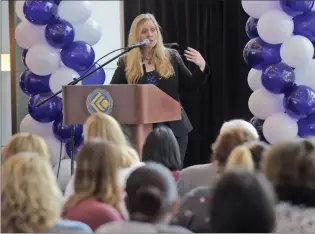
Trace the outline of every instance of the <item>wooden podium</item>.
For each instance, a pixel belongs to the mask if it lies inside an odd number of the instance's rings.
[[[64,125],[83,124],[91,114],[88,109],[88,105],[87,100],[92,93],[98,90],[102,90],[108,93],[112,100],[111,112],[109,114],[117,120],[122,125],[129,125],[131,129],[131,135],[130,139],[133,146],[138,151],[140,158],[142,154],[142,148],[147,136],[152,129],[152,124],[155,123],[180,120],[181,118],[181,108],[179,103],[155,86],[150,84],[134,85],[110,84],[112,85],[100,85],[82,86],[78,85],[72,86],[63,86],[63,97]]]

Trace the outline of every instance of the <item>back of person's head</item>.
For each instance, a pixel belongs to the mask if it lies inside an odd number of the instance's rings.
[[[121,152],[118,146],[107,141],[104,141],[100,139],[93,139],[83,145],[77,156],[77,167],[75,172],[74,193],[68,200],[64,212],[70,207],[75,205],[80,201],[86,199],[93,198],[101,202],[111,205],[119,211],[120,204],[120,189],[118,183],[117,175],[119,167],[119,159],[121,156]]]
[[[258,139],[259,139],[259,135],[257,129],[250,123],[242,119],[235,119],[228,121],[223,124],[220,130],[220,133],[223,133],[224,131],[228,131],[232,129],[237,128],[245,129],[253,135]]]
[[[271,146],[269,150],[267,150],[262,161],[261,170],[273,185],[280,201],[286,201],[298,205],[315,206],[315,146],[313,140],[305,139],[301,140],[297,140],[289,142],[285,142]]]
[[[95,138],[100,138],[118,145],[127,145],[127,141],[125,136],[120,125],[119,124],[114,118],[109,115],[102,113],[96,113],[98,114],[91,115],[86,121],[84,125],[84,138],[85,142]]]
[[[1,158],[3,162],[13,155],[23,152],[33,152],[37,153],[42,157],[47,158],[45,159],[49,160],[49,152],[48,147],[44,139],[41,137],[35,134],[23,132],[24,133],[18,133],[12,136],[8,143],[5,145],[2,154]]]
[[[152,162],[150,162],[132,172],[129,177],[126,184],[126,191],[127,195],[126,200],[126,206],[131,220],[150,223],[169,222],[172,214],[175,212],[178,197],[176,184],[170,171],[162,165]]]
[[[210,232],[217,233],[265,233],[272,232],[275,227],[275,196],[272,187],[266,179],[259,173],[254,173],[238,168],[225,171],[211,192],[210,201]]]
[[[266,143],[258,141],[253,141],[244,144],[235,148],[234,148],[229,157],[226,165],[226,169],[228,169],[236,167],[240,167],[244,169],[246,169],[250,171],[260,170],[260,163],[263,156],[262,156],[264,151],[269,147]]]
[[[142,161],[146,162],[151,161],[159,163],[163,165],[172,171],[179,170],[181,169],[182,162],[181,162],[179,146],[177,141],[171,129],[166,127],[157,127],[151,131],[147,138],[143,147],[142,156]]]
[[[23,152],[8,158],[2,166],[1,177],[1,231],[5,233],[12,233],[16,232],[23,233],[38,233],[45,232],[59,219],[63,203],[63,199],[62,194],[56,182],[56,179],[48,160],[35,153]]]
[[[244,128],[232,128],[227,130],[220,133],[216,140],[212,146],[212,161],[216,162],[221,166],[225,165],[230,154],[234,148],[248,142],[255,140],[257,140],[257,137],[250,131]]]

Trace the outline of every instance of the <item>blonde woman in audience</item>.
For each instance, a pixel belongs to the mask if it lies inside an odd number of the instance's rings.
[[[127,195],[126,200],[126,206],[129,213],[130,219],[129,221],[116,221],[100,226],[96,231],[96,233],[160,233],[187,233],[189,231],[181,227],[168,225],[177,208],[178,204],[178,195],[175,181],[170,171],[162,165],[153,162],[149,162],[144,166],[133,171],[127,181],[126,186],[126,191]]]
[[[230,153],[234,148],[247,142],[255,140],[259,140],[258,134],[255,128],[249,123],[243,120],[232,120],[229,122],[224,123],[218,136],[215,143],[213,144],[212,149],[211,163],[202,165],[197,165],[186,168],[181,171],[177,184],[179,195],[182,197],[191,190],[200,186],[209,186],[213,183],[213,179],[217,177],[225,166],[226,161]]]
[[[253,152],[258,148],[259,142],[254,143],[248,140],[245,129],[236,129],[236,128],[221,133],[213,146],[213,158],[218,161],[219,170],[217,178],[210,177],[211,183],[207,186],[200,186],[187,193],[182,199],[178,214],[174,217],[173,223],[184,227],[194,232],[208,232],[210,218],[207,209],[209,201],[209,197],[211,189],[214,183],[221,175],[224,171],[236,168],[241,168],[251,172],[255,171],[255,167],[254,158],[260,158],[256,151],[256,157],[253,157]]]
[[[258,141],[254,141],[252,142],[246,143],[242,145],[235,148],[231,153],[226,164],[225,170],[232,168],[239,167],[240,167],[247,170],[252,171],[260,170],[260,165],[263,154],[268,148],[270,146],[266,144],[266,143]]]
[[[63,217],[72,220],[80,221],[89,225],[93,231],[101,225],[116,220],[122,220],[121,205],[121,190],[118,184],[117,180],[119,165],[119,161],[121,152],[118,146],[110,142],[97,139],[91,139],[85,143],[78,153],[77,162],[77,167],[75,173],[74,190],[74,194],[70,196],[65,205],[63,212]]]
[[[101,113],[97,113],[99,114],[92,115],[88,118],[84,125],[84,141],[88,142],[93,139],[97,138],[108,141],[124,148],[119,156],[120,162],[119,166],[120,170],[118,176],[118,180],[122,188],[124,187],[126,179],[127,179],[129,174],[135,169],[144,164],[140,161],[136,151],[132,149],[127,141],[120,125],[114,118],[109,115]],[[66,199],[74,193],[74,176],[72,176],[65,190],[65,197]]]
[[[34,152],[39,154],[39,155],[47,160],[49,160],[49,153],[48,147],[46,143],[43,138],[35,134],[30,133],[26,133],[22,132],[24,133],[18,133],[12,136],[10,140],[8,142],[4,147],[2,153],[1,159],[2,163],[12,156],[21,152]]]
[[[2,164],[1,173],[1,233],[41,233],[45,232],[58,233],[64,233],[68,232],[77,233],[92,233],[91,229],[83,223],[67,220],[61,220],[60,215],[63,204],[63,198],[58,186],[50,164],[44,157],[35,153],[24,152],[16,155],[12,155]]]
[[[272,184],[276,192],[279,202],[276,208],[277,214],[277,227],[276,232],[287,233],[315,233],[315,147],[314,140],[305,139],[273,145],[266,153],[263,159],[261,167],[262,171],[264,174]]]

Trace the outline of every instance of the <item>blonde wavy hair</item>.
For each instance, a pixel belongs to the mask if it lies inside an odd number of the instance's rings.
[[[168,49],[164,47],[163,39],[159,24],[155,18],[153,14],[145,13],[147,14],[142,14],[136,17],[132,23],[129,34],[128,39],[128,44],[130,45],[139,42],[139,36],[143,25],[147,20],[151,20],[155,26],[157,33],[157,43],[154,49],[153,55],[152,59],[156,67],[157,72],[158,72],[162,79],[167,79],[171,77],[174,73],[173,67],[171,63],[169,51]],[[137,82],[139,78],[144,75],[142,64],[142,54],[140,48],[135,48],[129,52],[124,58],[125,68],[126,75],[128,83],[133,84]]]
[[[33,153],[23,152],[7,159],[2,166],[1,179],[1,231],[9,233],[44,233],[60,218],[60,214],[63,204],[63,199],[62,194],[58,186],[50,164],[49,162],[40,155]]]
[[[37,153],[42,157],[48,160],[50,159],[48,147],[44,139],[41,137],[35,134],[23,132],[22,133],[18,133],[12,136],[8,143],[4,146],[4,148],[2,152],[2,156],[1,158],[2,162],[6,161],[7,159],[13,155],[17,154],[21,152],[33,152]]]
[[[107,141],[103,141],[100,139],[94,139],[86,142],[80,150],[77,157],[77,167],[75,173],[74,190],[74,194],[67,200],[63,214],[66,214],[67,210],[75,205],[82,200],[92,198],[104,203],[111,205],[119,211],[121,198],[120,193],[121,192],[118,183],[117,175],[119,167],[119,160],[122,152],[118,146]]]
[[[135,164],[135,163],[140,162],[139,156],[137,152],[132,148],[128,146],[122,146],[121,149],[122,153],[120,165],[120,168],[128,168]]]
[[[85,142],[87,142],[95,138],[100,138],[104,140],[106,140],[113,143],[117,145],[126,145],[128,144],[125,136],[119,124],[112,116],[102,113],[96,113],[98,114],[91,115],[86,121],[84,125],[84,138]]]

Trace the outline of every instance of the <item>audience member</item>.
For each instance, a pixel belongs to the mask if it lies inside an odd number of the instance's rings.
[[[275,199],[275,195],[272,187],[265,177],[258,173],[253,173],[246,170],[238,169],[232,169],[225,172],[214,187],[210,196],[209,213],[210,222],[209,223],[209,232],[218,233],[270,233],[274,231],[276,219],[275,211],[274,207],[276,202]]]
[[[67,201],[64,207],[63,213],[63,217],[71,220],[75,220],[83,222],[89,225],[93,231],[103,224],[116,220],[122,220],[121,207],[121,191],[117,181],[117,179],[119,160],[121,152],[115,144],[97,139],[91,139],[83,145],[77,157],[77,167],[75,172],[74,193]]]
[[[44,157],[35,153],[24,152],[10,157],[2,164],[1,179],[1,233],[41,233],[45,232],[58,233],[92,233],[92,230],[84,223],[60,219],[60,214],[63,204],[63,199],[62,194],[58,186],[50,164]]]
[[[150,162],[132,172],[126,183],[126,191],[127,195],[126,200],[126,206],[129,213],[130,221],[121,221],[113,222],[102,226],[95,232],[102,233],[125,233],[154,232],[176,233],[185,232],[190,232],[182,227],[170,226],[168,225],[178,205],[178,195],[176,189],[176,185],[170,171],[161,164]]]
[[[43,138],[35,134],[30,133],[26,133],[22,132],[24,133],[18,133],[12,136],[8,143],[4,146],[2,153],[1,159],[2,163],[4,162],[10,157],[21,152],[33,152],[38,153],[38,155],[48,160],[50,159],[49,154],[48,147],[46,143]]]
[[[150,161],[162,164],[169,169],[172,173],[176,182],[179,176],[180,170],[182,167],[183,162],[181,162],[181,159],[179,147],[176,138],[173,133],[171,129],[167,127],[161,126],[162,127],[157,127],[151,131],[146,140],[143,147],[142,156],[142,162],[146,162]]]
[[[290,142],[286,142],[272,146],[266,153],[261,165],[262,171],[272,184],[277,194],[279,201],[276,209],[277,211],[277,232],[286,233],[315,233],[315,146],[313,140],[305,139]]]
[[[222,127],[223,129],[212,146],[212,152],[211,163],[203,165],[197,165],[186,168],[181,171],[177,185],[179,194],[182,197],[191,190],[196,188],[200,186],[211,186],[213,182],[220,174],[224,170],[225,164],[232,150],[236,147],[243,144],[251,141],[258,140],[258,135],[254,128],[247,127],[251,125],[245,121],[237,120],[239,121],[230,126],[225,125]],[[237,126],[236,123],[240,123]]]

